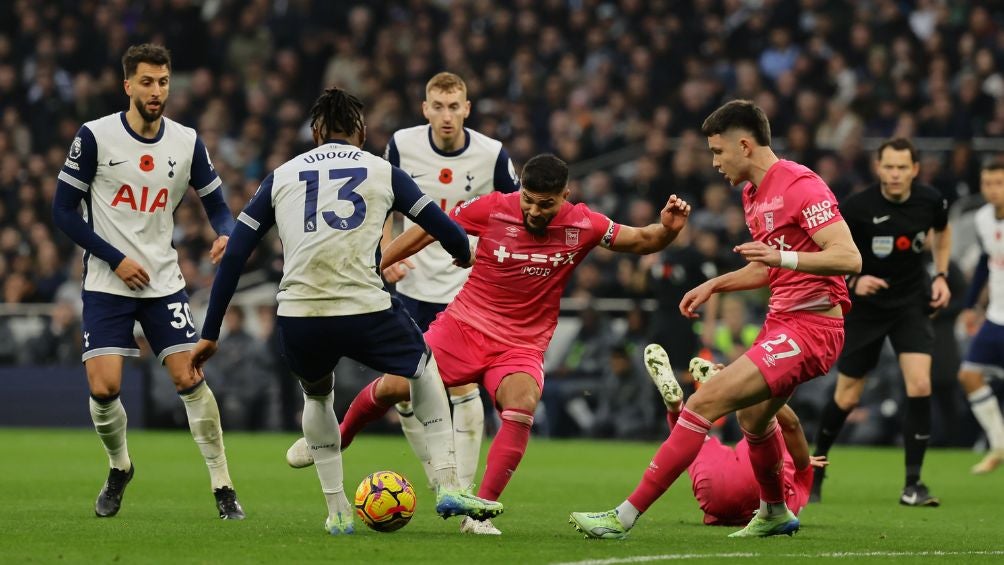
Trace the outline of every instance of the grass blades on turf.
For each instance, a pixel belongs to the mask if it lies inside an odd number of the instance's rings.
[[[367,530],[358,519],[356,535],[331,537],[322,530],[326,512],[314,469],[290,470],[283,457],[293,434],[225,434],[230,471],[249,519],[232,523],[218,520],[205,466],[190,436],[183,431],[129,433],[129,448],[138,468],[117,518],[99,519],[93,515],[93,502],[107,474],[107,462],[97,438],[91,430],[0,429],[0,563],[282,563],[286,562],[389,563],[630,563],[672,561],[771,563],[804,561],[898,563],[998,563],[1004,560],[1001,508],[1004,503],[1004,470],[976,478],[967,471],[979,456],[965,451],[929,450],[923,478],[942,501],[941,508],[906,508],[896,503],[902,484],[902,449],[834,448],[821,505],[811,505],[802,514],[803,530],[793,537],[733,541],[725,537],[733,528],[704,527],[686,475],[639,522],[626,541],[585,540],[566,523],[569,511],[612,509],[632,490],[657,446],[649,443],[532,440],[526,456],[502,498],[507,512],[494,521],[502,537],[481,537],[459,534],[459,519],[444,521],[434,514],[434,500],[419,465],[402,437],[361,435],[344,455],[348,497],[366,474],[385,468],[403,473],[417,486],[417,515],[406,528],[388,535]]]

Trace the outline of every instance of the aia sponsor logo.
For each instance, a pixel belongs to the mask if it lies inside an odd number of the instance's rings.
[[[135,211],[153,213],[159,209],[167,212],[168,196],[168,189],[164,188],[156,189],[151,189],[145,186],[138,190],[134,190],[129,184],[123,184],[111,202],[111,206],[116,208],[121,207],[128,207]],[[151,194],[153,190],[157,190],[155,194]]]

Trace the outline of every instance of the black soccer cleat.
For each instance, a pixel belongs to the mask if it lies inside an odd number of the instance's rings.
[[[95,505],[95,514],[99,517],[111,517],[116,515],[120,508],[125,488],[132,478],[134,474],[135,466],[132,464],[128,472],[115,468],[111,468],[107,479],[103,487],[100,492]]]
[[[813,482],[811,488],[808,503],[821,503],[821,492],[822,484],[825,478],[825,467],[815,467],[813,470]]]
[[[904,488],[900,498],[900,504],[908,506],[917,506],[938,507],[940,504],[940,500],[929,493],[928,487],[921,482],[917,482],[916,484],[907,486]]]
[[[214,495],[219,513],[219,517],[224,520],[244,520],[245,514],[237,498],[236,493],[233,488],[225,486],[214,490]]]

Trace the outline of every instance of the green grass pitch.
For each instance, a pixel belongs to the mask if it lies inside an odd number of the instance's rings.
[[[231,523],[217,519],[206,469],[189,435],[183,432],[132,432],[128,442],[137,470],[118,517],[100,520],[93,515],[93,502],[106,474],[106,460],[96,437],[91,430],[41,430],[0,429],[0,563],[554,563],[638,563],[692,561],[711,563],[867,562],[872,563],[1001,563],[1004,559],[1004,469],[984,478],[971,476],[967,470],[979,457],[964,451],[931,450],[928,455],[924,479],[944,502],[941,508],[904,508],[897,504],[902,472],[902,450],[836,447],[823,505],[812,505],[802,513],[803,529],[793,537],[746,540],[727,540],[731,528],[704,527],[685,475],[644,517],[626,541],[586,540],[566,523],[569,510],[605,510],[619,503],[635,485],[657,445],[649,443],[532,440],[526,456],[503,497],[507,512],[494,522],[504,532],[502,537],[475,537],[458,533],[459,519],[444,521],[434,515],[432,494],[420,485],[416,518],[402,530],[387,535],[368,530],[357,520],[357,535],[332,538],[322,530],[326,510],[314,469],[292,470],[286,466],[283,453],[296,436],[277,434],[226,434],[230,470],[249,519]],[[424,476],[402,437],[362,435],[345,454],[346,489],[351,493],[364,475],[383,468],[397,470],[423,486]]]

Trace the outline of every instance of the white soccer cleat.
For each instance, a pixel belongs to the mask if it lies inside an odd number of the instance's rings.
[[[305,438],[301,437],[287,450],[286,457],[287,463],[294,468],[303,468],[311,466],[315,463],[307,445]]]
[[[465,516],[461,523],[460,529],[461,533],[466,533],[480,535],[491,535],[498,536],[503,533],[493,525],[490,519],[478,520]]]
[[[702,384],[706,382],[719,372],[719,367],[714,363],[699,357],[693,357],[689,364],[689,371],[694,380]]]
[[[659,344],[649,344],[644,351],[644,359],[646,368],[667,406],[680,402],[683,398],[683,392],[674,375],[667,352]]]
[[[1004,462],[1004,449],[995,449],[988,452],[981,461],[971,468],[971,474],[986,474],[993,471]]]

